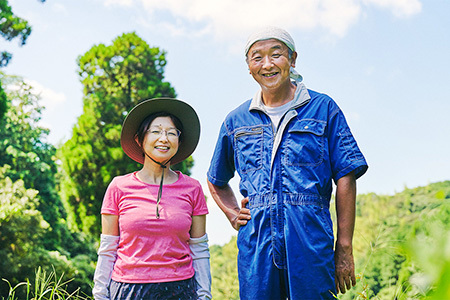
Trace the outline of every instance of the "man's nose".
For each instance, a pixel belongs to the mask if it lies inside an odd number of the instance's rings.
[[[261,59],[263,59],[263,67],[266,68],[273,66],[273,63],[270,57],[269,56],[265,56]]]

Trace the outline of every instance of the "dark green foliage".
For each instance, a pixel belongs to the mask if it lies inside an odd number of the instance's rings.
[[[16,38],[20,38],[20,45],[22,46],[25,44],[28,37],[31,33],[31,27],[26,20],[22,19],[18,17],[12,12],[12,8],[9,5],[7,0],[0,0],[0,35],[8,41],[10,41]],[[0,53],[0,67],[3,67],[7,65],[12,57],[11,53],[4,51]],[[41,2],[45,2],[45,0],[38,0]]]
[[[10,41],[18,36],[20,39],[20,45],[23,46],[31,32],[31,28],[26,20],[20,18],[14,15],[10,6],[9,5],[7,0],[0,0],[0,35],[8,41]],[[2,121],[7,109],[7,99],[2,87],[2,82],[0,79],[0,126],[2,125]],[[10,61],[12,57],[12,54],[6,51],[2,51],[0,54],[0,68],[6,66]],[[38,0],[41,2],[45,2],[45,0]]]
[[[14,286],[27,280],[34,281],[35,270],[39,267],[48,272],[55,270],[59,273],[63,273],[75,279],[68,286],[68,290],[73,291],[81,287],[83,291],[90,291],[90,284],[94,268],[92,258],[85,255],[78,255],[73,260],[59,251],[50,251],[44,248],[47,232],[52,229],[42,216],[41,212],[37,209],[39,202],[37,195],[38,191],[25,188],[23,180],[13,181],[4,175],[9,171],[9,166],[0,168],[0,255],[0,270],[1,278],[7,279],[10,284]],[[8,295],[9,286],[3,280],[0,284],[0,295]],[[16,294],[19,299],[24,299],[25,290],[19,290]],[[85,243],[85,252],[92,247]]]
[[[6,114],[7,106],[7,97],[2,87],[1,80],[0,82],[0,126],[4,125],[3,124],[4,116]]]
[[[19,77],[7,76],[0,74],[1,81],[5,84],[9,107],[3,124],[0,128],[0,255],[0,275],[14,285],[31,278],[39,266],[50,272],[53,267],[60,273],[70,274],[74,280],[69,287],[73,289],[75,284],[89,291],[96,256],[92,238],[69,231],[65,219],[65,210],[56,191],[57,181],[55,177],[57,170],[55,159],[55,147],[45,142],[48,131],[38,126],[41,110],[38,97],[34,95],[32,89]],[[5,295],[8,287],[4,281],[0,283],[0,295]]]
[[[27,39],[31,32],[31,28],[26,20],[20,18],[14,15],[11,8],[8,4],[8,0],[0,0],[0,34],[5,40],[10,41],[18,36],[20,40],[20,45],[24,45]],[[0,59],[0,67],[6,66],[9,62],[12,56],[10,52],[2,51]]]
[[[0,80],[7,89],[9,107],[3,124],[0,128],[0,166],[6,165],[13,166],[5,174],[14,181],[22,179],[26,188],[38,190],[38,209],[42,214],[45,221],[49,223],[53,230],[46,232],[46,247],[54,250],[60,242],[60,219],[64,217],[64,208],[55,189],[55,175],[57,170],[54,158],[56,150],[52,145],[44,142],[49,130],[37,126],[42,108],[38,102],[38,97],[34,95],[30,86],[23,82],[20,77],[6,76],[0,73]]]

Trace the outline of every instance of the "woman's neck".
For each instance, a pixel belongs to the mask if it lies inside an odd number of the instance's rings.
[[[163,184],[170,184],[175,182],[178,178],[178,174],[170,169],[170,163],[164,168],[157,164],[152,162],[146,162],[141,170],[137,171],[137,177],[142,181],[146,183],[153,184],[160,184],[163,171],[164,173],[164,180]]]

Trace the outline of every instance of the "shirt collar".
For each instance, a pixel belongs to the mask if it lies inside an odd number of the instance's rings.
[[[306,87],[302,82],[298,82],[293,81],[293,83],[297,85],[293,100],[291,101],[291,105],[290,109],[296,108],[305,104],[311,99]],[[249,111],[254,110],[259,110],[265,112],[266,112],[264,105],[262,101],[262,92],[260,89],[254,96],[250,104]]]

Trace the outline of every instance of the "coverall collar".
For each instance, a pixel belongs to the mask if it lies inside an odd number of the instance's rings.
[[[311,98],[309,94],[305,85],[301,82],[296,81],[292,81],[293,83],[297,85],[293,100],[291,101],[291,105],[290,109],[296,108],[303,105],[307,103]],[[249,111],[254,110],[259,110],[265,113],[266,113],[262,99],[262,92],[260,89],[254,96],[250,104]]]

